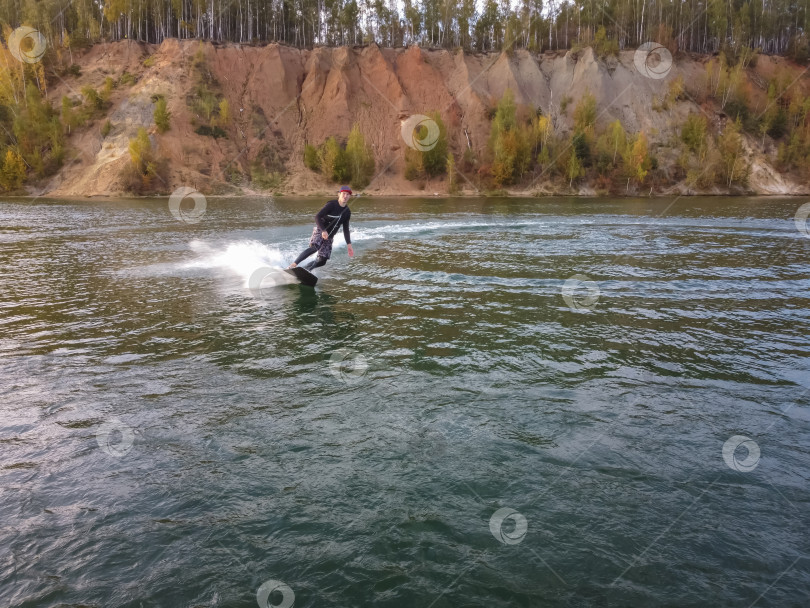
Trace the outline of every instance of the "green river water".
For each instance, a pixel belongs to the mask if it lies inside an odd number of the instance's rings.
[[[0,605],[14,607],[310,607],[807,606],[810,601],[810,342],[810,239],[794,219],[805,200],[768,198],[594,199],[360,198],[351,200],[353,259],[340,236],[314,290],[292,283],[281,270],[306,246],[321,199],[208,199],[204,216],[175,218],[164,199],[98,201],[8,200],[0,201],[0,515]]]

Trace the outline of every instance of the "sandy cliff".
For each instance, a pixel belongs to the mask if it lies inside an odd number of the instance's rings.
[[[707,105],[700,109],[692,100],[680,100],[665,110],[655,110],[655,100],[665,97],[670,80],[681,74],[687,84],[703,77],[705,57],[678,56],[666,79],[645,78],[634,68],[633,51],[621,52],[620,57],[599,61],[590,50],[533,55],[523,50],[508,54],[481,55],[441,50],[380,48],[376,46],[300,49],[273,44],[262,47],[222,45],[170,39],[157,46],[129,41],[95,45],[75,60],[82,66],[82,76],[59,78],[52,83],[49,95],[57,104],[63,95],[80,99],[79,89],[87,83],[99,88],[108,75],[117,80],[125,70],[139,78],[134,85],[115,88],[107,115],[76,130],[69,138],[70,153],[60,174],[31,191],[64,196],[114,195],[121,191],[120,171],[129,160],[128,142],[141,125],[147,128],[157,152],[168,160],[169,176],[164,192],[187,185],[205,192],[251,193],[249,187],[226,184],[226,166],[248,175],[250,162],[268,145],[286,164],[288,178],[279,190],[291,195],[333,191],[334,185],[303,166],[304,143],[319,144],[329,135],[345,136],[356,121],[373,149],[378,174],[366,190],[369,194],[415,194],[447,191],[444,179],[429,181],[424,192],[403,177],[405,147],[401,134],[401,121],[413,114],[441,111],[457,159],[469,144],[481,159],[485,153],[490,123],[487,114],[508,87],[515,91],[516,103],[538,108],[552,117],[560,134],[570,132],[574,103],[587,89],[597,97],[599,127],[619,118],[630,133],[644,129],[660,162],[669,162],[668,147],[689,112],[706,111],[717,128],[722,126],[723,114]],[[207,65],[230,104],[232,119],[225,138],[215,139],[195,133],[186,99],[193,87],[192,58],[202,47]],[[808,186],[773,170],[773,146],[749,138],[746,142],[752,159],[751,191],[766,194],[807,193]],[[747,83],[751,100],[763,108],[766,101],[764,84],[785,59],[761,56]],[[159,135],[154,124],[152,94],[165,94],[172,117],[170,131]],[[515,194],[555,190],[541,179]],[[113,130],[103,139],[99,127],[109,117]],[[559,110],[564,97],[573,99],[565,113]],[[677,185],[668,192],[689,192],[686,187]],[[468,193],[475,190],[461,179],[461,185]]]

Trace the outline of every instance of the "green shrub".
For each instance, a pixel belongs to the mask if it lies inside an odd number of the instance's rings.
[[[13,110],[13,115],[6,122],[4,133],[13,133],[15,150],[22,157],[28,168],[28,174],[40,177],[53,174],[62,164],[64,153],[64,129],[57,111],[53,109],[49,101],[43,98],[36,86],[29,86],[25,93],[25,101],[13,108],[5,107],[6,111]]]
[[[651,161],[648,152],[648,143],[644,131],[640,131],[632,141],[628,141],[623,157],[624,175],[636,181],[640,184],[643,183],[645,178],[651,167]]]
[[[617,159],[625,149],[627,142],[627,135],[623,126],[619,120],[617,119],[610,124],[605,134],[608,148],[607,148],[611,154],[613,164],[616,165]]]
[[[435,123],[438,128],[438,138],[435,143],[430,149],[420,152],[422,155],[422,164],[425,172],[428,177],[434,177],[442,174],[446,172],[447,152],[447,139],[446,128],[439,113],[435,111],[428,114],[429,118]],[[422,124],[418,137],[423,140],[428,134],[428,127]]]
[[[574,134],[572,137],[572,147],[578,159],[583,162],[583,165],[588,165],[590,160],[590,149],[586,137],[584,133],[579,132]]]
[[[595,127],[597,113],[595,96],[587,91],[582,97],[575,108],[573,116],[574,124],[574,130],[584,133],[587,132],[592,132]]]
[[[81,89],[81,93],[85,98],[85,102],[89,108],[90,108],[94,111],[103,109],[104,104],[103,100],[95,89],[88,85]]]
[[[745,101],[737,96],[733,96],[727,103],[724,109],[726,113],[733,121],[740,120],[741,122],[746,121],[749,117],[749,110]]]
[[[62,110],[61,111],[61,119],[63,124],[68,128],[69,133],[79,122],[79,118],[73,108],[73,102],[67,96],[63,96],[61,103]]]
[[[452,195],[460,194],[460,190],[456,173],[456,169],[455,160],[452,152],[448,153],[446,167],[448,175],[448,193]]]
[[[229,163],[224,170],[224,177],[227,182],[238,186],[242,185],[245,177],[239,169],[236,163]]]
[[[228,125],[230,121],[230,113],[229,104],[228,100],[223,98],[219,102],[218,111],[219,109],[219,115],[217,121],[219,125],[224,127]]]
[[[780,107],[776,107],[767,115],[766,122],[767,127],[766,131],[769,136],[775,139],[778,139],[784,136],[788,130],[788,115],[784,108]]]
[[[462,170],[468,171],[473,169],[478,161],[476,157],[474,152],[470,148],[466,148],[462,156]]]
[[[3,164],[0,170],[0,187],[7,191],[12,191],[20,189],[26,177],[26,166],[20,154],[10,146],[6,151]]]
[[[741,121],[734,122],[728,121],[722,134],[718,137],[717,146],[721,161],[720,165],[721,170],[717,172],[717,181],[729,187],[734,184],[746,185],[751,167],[748,162],[740,133],[742,129]]]
[[[681,139],[692,152],[699,154],[706,148],[706,138],[708,129],[708,125],[705,117],[701,114],[691,113],[688,117],[681,130]]]
[[[314,171],[320,171],[320,161],[318,151],[316,147],[309,144],[305,144],[304,151],[304,160],[305,166]]]
[[[152,151],[151,142],[145,128],[140,127],[135,138],[131,139],[128,147],[132,165],[140,175],[144,175],[148,173],[149,168],[148,166],[152,159],[151,157]]]
[[[404,176],[407,180],[412,181],[418,178],[423,170],[421,166],[421,157],[406,157],[406,164],[404,172]]]
[[[262,190],[274,190],[280,187],[284,180],[284,175],[279,172],[268,172],[257,159],[251,165],[251,183]]]
[[[116,86],[112,78],[108,76],[105,79],[104,85],[102,91],[100,95],[102,102],[106,104],[111,96],[113,88]]]
[[[124,167],[121,176],[125,190],[137,193],[143,193],[165,189],[167,170],[165,160],[157,158],[152,148],[150,139],[145,128],[140,127],[135,138],[129,140],[129,150],[131,162]]]
[[[566,176],[569,180],[569,187],[573,187],[573,181],[585,175],[585,171],[574,150],[571,150],[566,166]]]
[[[330,136],[321,147],[319,157],[322,174],[329,179],[336,182],[344,182],[349,176],[349,170],[345,151],[339,144],[334,136]]]
[[[409,146],[405,151],[406,171],[415,179],[416,177],[427,178],[438,176],[446,171],[447,153],[447,139],[446,128],[439,113],[434,111],[428,114],[428,119],[434,123],[429,126],[425,121],[414,129],[413,133],[407,135],[413,138],[414,144],[418,144],[428,149],[420,150]]]
[[[669,83],[665,106],[667,107],[684,98],[684,94],[685,86],[683,76],[679,74],[676,78]]]
[[[598,175],[607,176],[614,168],[614,164],[612,159],[610,153],[601,148],[597,152],[595,165]]]
[[[219,127],[210,127],[206,125],[200,125],[194,132],[200,135],[213,137],[215,139],[222,137],[227,137],[227,133]]]
[[[192,94],[191,110],[210,124],[215,112],[219,106],[219,101],[216,95],[203,84],[196,86]]]
[[[604,59],[610,56],[618,56],[619,52],[619,45],[617,40],[609,39],[608,40],[604,26],[600,26],[598,29],[594,39],[592,47],[597,57]]]
[[[498,187],[505,184],[511,184],[521,178],[530,165],[532,160],[531,143],[529,139],[530,130],[523,126],[518,124],[513,92],[508,88],[499,103],[497,111],[491,127],[488,145],[493,157],[492,174],[494,184]]]
[[[200,119],[203,125],[211,128],[211,133],[221,133],[224,138],[224,131],[219,127],[226,126],[230,120],[230,112],[228,103],[220,92],[220,86],[206,64],[202,46],[201,44],[192,61],[194,84],[186,99],[186,104],[194,115]],[[192,115],[192,124],[197,124],[196,118]]]
[[[101,134],[103,138],[107,138],[105,137],[111,132],[112,126],[110,120],[106,120],[102,127],[101,128]]]
[[[361,189],[367,186],[374,175],[375,165],[372,148],[365,141],[358,124],[354,124],[349,135],[345,149],[334,136],[330,136],[317,148],[309,144],[305,144],[304,159],[306,166],[315,171],[320,171],[323,176],[334,182],[349,182],[354,189]]]
[[[359,129],[359,125],[355,124],[350,132],[346,148],[346,158],[349,171],[350,186],[354,189],[361,189],[367,186],[373,176],[375,166],[372,149],[366,144],[363,136]]]
[[[159,132],[164,133],[170,129],[170,120],[171,114],[167,109],[167,103],[165,98],[161,95],[157,100],[153,116],[154,116],[154,120]]]

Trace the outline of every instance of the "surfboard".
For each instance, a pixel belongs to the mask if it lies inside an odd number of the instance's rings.
[[[305,269],[300,267],[291,268],[283,269],[288,273],[294,276],[304,285],[314,287],[318,281],[317,277]]]

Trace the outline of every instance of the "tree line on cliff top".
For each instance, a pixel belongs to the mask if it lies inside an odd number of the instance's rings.
[[[280,42],[301,47],[374,43],[392,48],[413,44],[480,51],[565,49],[592,41],[600,27],[617,49],[633,48],[652,39],[676,49],[704,53],[722,50],[736,54],[742,47],[759,48],[765,53],[787,54],[802,62],[808,59],[809,1],[777,0],[537,0],[292,0],[71,0],[1,0],[0,21],[13,28],[25,23],[37,29],[47,38],[50,49],[61,50],[105,40],[132,39],[156,44],[169,37],[244,43]]]

